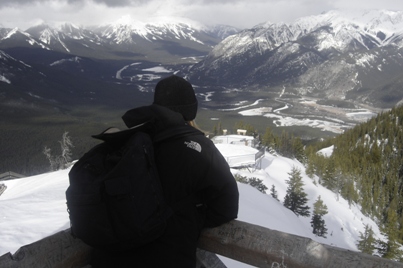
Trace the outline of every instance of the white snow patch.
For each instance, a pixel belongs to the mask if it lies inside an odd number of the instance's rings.
[[[148,71],[158,73],[172,73],[172,71],[165,68],[166,67],[159,66],[154,67],[145,69],[142,70],[144,71]]]
[[[234,111],[243,109],[254,106],[258,105],[262,100],[263,102],[263,99],[259,99],[257,100],[251,104],[239,107],[226,109],[219,109],[219,111]]]
[[[129,65],[127,65],[122,68],[116,72],[116,79],[122,80],[122,76],[121,75],[124,70],[132,66],[142,64],[139,62],[135,62],[137,63],[133,63]]]
[[[326,157],[330,157],[333,153],[334,149],[334,145],[331,146],[326,148],[321,149],[316,153],[321,154]]]
[[[5,76],[1,75],[0,76],[0,82],[4,82],[8,84],[11,84],[11,81],[6,78]]]
[[[378,114],[368,111],[362,111],[360,112],[355,112],[347,113],[346,115],[350,118],[357,121],[364,121],[364,122],[376,116]]]

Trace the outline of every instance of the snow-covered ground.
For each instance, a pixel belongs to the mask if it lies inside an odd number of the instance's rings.
[[[356,205],[349,206],[348,202],[334,193],[317,184],[305,174],[305,169],[303,165],[295,160],[266,153],[261,164],[261,169],[232,170],[233,174],[261,179],[268,189],[273,185],[278,192],[279,202],[269,194],[269,190],[264,194],[248,185],[238,183],[240,194],[240,203],[239,220],[276,230],[310,238],[321,243],[356,251],[360,232],[364,232],[364,225],[369,223],[378,238],[382,237],[378,227],[373,221],[362,214]],[[65,197],[65,191],[68,186],[68,169],[40,175],[2,182],[8,186],[6,190],[0,197],[0,256],[8,252],[14,253],[20,247],[62,230],[69,228],[68,214],[66,210]],[[293,167],[299,168],[305,184],[304,188],[309,197],[309,204],[312,212],[313,204],[319,195],[328,208],[329,213],[324,217],[328,231],[327,238],[317,237],[313,234],[310,224],[311,217],[298,217],[282,205],[286,192],[287,185],[285,181],[289,178],[289,173]],[[218,147],[224,156],[236,152],[241,155],[245,153],[245,145],[236,145],[228,146],[222,143]],[[222,258],[228,267],[251,267],[226,258]],[[327,154],[331,153],[331,147],[321,153]]]

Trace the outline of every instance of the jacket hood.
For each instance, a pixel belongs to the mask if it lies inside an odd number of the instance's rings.
[[[147,131],[151,135],[174,126],[181,126],[186,125],[186,122],[181,114],[173,111],[168,108],[156,104],[152,104],[152,105],[135,108],[128,111],[121,117],[128,128],[132,128],[139,125],[146,123],[147,127]]]

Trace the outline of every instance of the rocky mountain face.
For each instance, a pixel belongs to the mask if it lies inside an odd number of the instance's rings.
[[[301,18],[290,24],[266,22],[228,37],[215,47],[205,59],[194,65],[190,76],[194,83],[214,84],[229,87],[251,88],[277,92],[286,92],[299,95],[304,95],[333,100],[353,100],[371,104],[380,107],[391,107],[403,99],[403,12],[382,11],[332,11],[315,16]]]

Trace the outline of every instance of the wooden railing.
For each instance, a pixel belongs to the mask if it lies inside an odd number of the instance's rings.
[[[285,233],[239,221],[233,221],[222,226],[204,231],[199,242],[199,247],[205,250],[245,263],[258,267],[276,267],[319,268],[346,267],[353,268],[386,267],[390,268],[395,267],[403,268],[403,263],[394,262],[389,260],[357,252],[321,244],[308,238]]]
[[[277,231],[235,220],[221,226],[203,231],[199,243],[198,257],[199,261],[198,267],[226,267],[211,252],[257,267],[284,267],[291,268],[338,267],[361,268],[365,267],[398,268],[403,268],[403,264],[374,256],[321,244],[310,239]],[[69,230],[65,230],[31,244],[22,247],[14,254],[8,253],[0,257],[0,268],[34,268],[38,267],[63,268],[90,267],[88,263],[92,249],[78,239],[73,238],[70,234]]]

